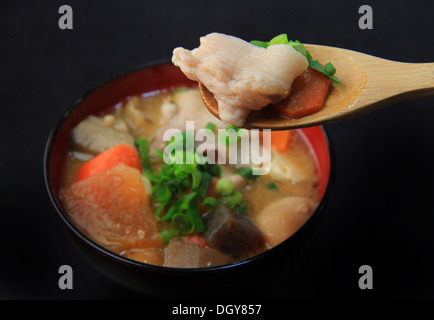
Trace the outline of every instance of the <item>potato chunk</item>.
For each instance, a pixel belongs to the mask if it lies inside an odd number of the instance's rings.
[[[104,122],[104,118],[98,117],[91,115],[79,123],[72,131],[72,139],[73,149],[82,152],[96,155],[113,147],[120,144],[126,144],[134,147],[134,139],[132,135],[127,132],[116,129],[116,126],[107,126]]]
[[[260,211],[254,219],[258,226],[264,234],[267,246],[273,247],[281,243],[292,235],[309,219],[317,207],[317,203],[311,199],[306,197],[301,197],[291,196],[289,197],[285,197],[270,204]]]

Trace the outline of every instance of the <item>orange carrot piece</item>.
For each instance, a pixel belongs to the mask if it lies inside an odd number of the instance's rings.
[[[95,174],[106,170],[114,167],[121,163],[123,163],[127,166],[135,168],[141,170],[141,162],[138,153],[136,149],[128,145],[120,144],[105,151],[83,164],[78,170],[77,174],[76,181],[80,181],[86,179],[91,176]]]
[[[190,234],[183,236],[183,240],[187,243],[194,245],[200,246],[202,247],[209,248],[208,244],[202,236],[196,233],[191,233],[193,234]]]
[[[285,152],[289,148],[291,132],[290,130],[284,130],[282,131],[272,131],[271,134],[271,148],[279,152]]]
[[[317,112],[323,108],[328,95],[329,90],[331,86],[331,81],[325,76],[319,72],[311,68],[307,68],[301,75],[294,80],[290,94],[287,98],[273,106],[274,110],[280,115],[288,118],[295,119],[307,116]]]
[[[284,152],[289,149],[290,143],[291,131],[289,130],[285,130],[281,131],[271,131],[271,141],[270,148],[279,152]],[[260,135],[260,140],[262,143],[263,139],[263,133],[261,130]]]

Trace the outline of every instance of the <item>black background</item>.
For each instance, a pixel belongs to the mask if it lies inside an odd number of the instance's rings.
[[[350,49],[393,60],[408,62],[429,62],[434,60],[434,24],[432,16],[433,1],[263,1],[56,1],[4,1],[0,3],[0,95],[1,99],[0,242],[0,299],[132,299],[149,298],[119,286],[101,274],[82,257],[66,236],[47,195],[43,180],[42,162],[45,144],[51,129],[69,105],[85,91],[109,77],[157,59],[170,58],[173,48],[180,46],[191,49],[197,46],[199,37],[214,31],[235,35],[246,40],[267,40],[280,33],[287,33],[289,38],[307,43],[328,45]],[[383,299],[434,299],[434,182],[434,105],[434,98],[422,98],[394,105],[362,117],[326,126],[334,144],[337,162],[336,181],[325,215],[309,233],[294,256],[292,273],[281,286],[288,288],[278,296],[268,293],[272,298]],[[74,272],[74,290],[60,290],[58,286],[58,268],[65,264],[70,265]],[[372,5],[374,15],[374,30],[362,30],[358,28],[359,7],[364,4]],[[73,8],[73,30],[62,30],[58,28],[59,8],[64,3]],[[373,268],[373,290],[362,290],[358,288],[359,267],[366,264]],[[258,287],[257,299],[266,296]]]

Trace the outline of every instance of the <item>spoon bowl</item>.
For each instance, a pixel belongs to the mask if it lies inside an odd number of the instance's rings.
[[[284,118],[273,112],[271,108],[266,107],[258,111],[252,111],[247,118],[243,127],[249,129],[262,129],[283,130],[322,125],[345,120],[368,113],[398,102],[415,98],[434,95],[434,63],[408,63],[392,61],[345,49],[316,45],[304,45],[314,58],[320,61],[330,61],[337,69],[336,76],[340,79],[341,84],[334,84],[322,110],[306,117],[295,119]],[[205,105],[214,116],[219,117],[218,104],[213,95],[203,84],[199,84],[199,89]]]

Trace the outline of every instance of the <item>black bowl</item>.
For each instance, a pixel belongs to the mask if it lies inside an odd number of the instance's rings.
[[[312,216],[295,234],[279,245],[247,260],[224,266],[192,269],[170,268],[141,263],[118,255],[106,249],[89,238],[73,224],[64,209],[59,197],[60,179],[63,167],[69,147],[69,134],[72,128],[90,114],[99,115],[112,108],[126,97],[160,90],[169,90],[182,86],[193,87],[197,84],[189,80],[175,67],[166,61],[146,65],[108,80],[83,95],[69,108],[52,130],[47,143],[44,158],[44,176],[47,190],[52,203],[68,234],[79,250],[97,269],[116,282],[133,290],[157,297],[188,298],[236,297],[258,297],[267,296],[268,288],[273,287],[276,294],[275,286],[281,287],[281,281],[290,270],[294,253],[303,239],[308,236],[307,230],[311,229],[321,216],[330,193],[334,174],[334,158],[330,141],[323,127],[300,129],[306,139],[318,161],[320,177],[320,189],[322,196],[320,204]]]

